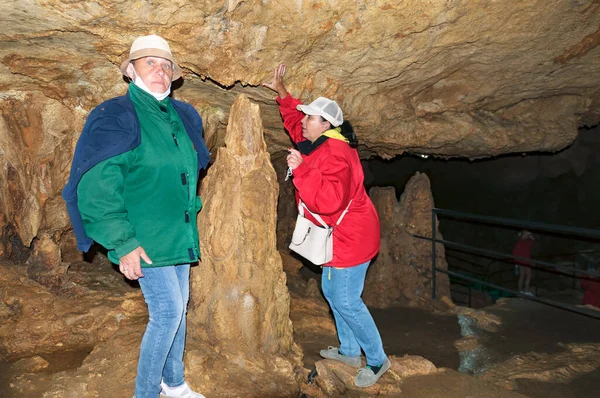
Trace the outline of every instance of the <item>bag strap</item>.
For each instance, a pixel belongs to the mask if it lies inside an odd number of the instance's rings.
[[[336,224],[336,226],[339,225],[342,220],[348,211],[351,204],[353,200],[353,198],[349,203],[345,210],[344,211],[340,216]]]
[[[310,211],[302,201],[303,200],[300,200],[298,206],[298,210],[300,215],[304,216],[304,209],[306,209],[316,220],[320,222],[322,226],[326,228],[329,227],[318,214],[316,214]],[[351,200],[344,211],[340,216],[336,224],[334,225],[338,226],[348,211],[351,204],[353,200]]]

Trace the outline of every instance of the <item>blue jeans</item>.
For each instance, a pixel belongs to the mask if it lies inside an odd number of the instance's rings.
[[[190,264],[150,268],[143,268],[144,277],[140,278],[139,283],[149,310],[149,321],[142,340],[136,380],[135,398],[157,398],[161,390],[160,384],[162,379],[169,386],[178,386],[184,383],[184,372],[183,357],[186,332],[186,316],[189,297],[189,284]]]
[[[347,356],[361,356],[361,347],[365,354],[367,365],[374,366],[381,366],[387,358],[384,352],[381,338],[373,319],[361,297],[364,285],[366,274],[370,261],[353,267],[343,268],[323,267],[322,286],[323,293],[329,304],[333,313],[340,344],[339,352]]]

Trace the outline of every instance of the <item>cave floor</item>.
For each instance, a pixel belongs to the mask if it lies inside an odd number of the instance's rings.
[[[553,355],[562,351],[564,345],[589,343],[600,344],[600,320],[579,315],[535,302],[518,299],[510,299],[485,309],[486,312],[499,316],[502,322],[500,328],[495,332],[480,332],[483,345],[487,350],[487,368],[493,368],[495,364],[505,361],[512,357],[533,353]],[[372,310],[373,315],[379,327],[389,353],[399,356],[406,354],[420,355],[430,360],[438,367],[446,367],[456,371],[460,362],[459,355],[453,344],[453,338],[460,329],[456,323],[456,318],[436,315],[427,311],[409,308],[393,308],[384,310]],[[472,381],[476,378],[457,372],[450,372],[431,376],[420,376],[406,379],[403,384],[404,397],[416,398],[427,397],[498,397],[515,395],[501,395],[510,391],[501,388],[487,391],[486,396],[474,393],[484,386]],[[535,398],[594,398],[599,396],[600,386],[600,367],[596,370],[570,380],[566,383],[536,380],[525,378],[516,379],[516,392],[524,396]],[[406,339],[400,337],[398,330],[412,336]],[[461,390],[463,394],[468,391],[469,395],[460,395]]]
[[[600,386],[600,367],[565,381],[557,382],[515,377],[513,391],[504,388],[478,377],[477,372],[457,372],[461,365],[461,357],[454,343],[461,338],[461,329],[456,315],[437,314],[425,309],[405,307],[393,307],[384,309],[370,309],[380,332],[386,353],[393,356],[416,355],[426,358],[439,368],[446,368],[441,373],[402,379],[402,397],[413,398],[515,397],[520,396],[535,398],[594,398],[599,396]],[[600,320],[584,316],[535,302],[522,299],[503,299],[494,305],[484,308],[485,312],[500,319],[500,326],[493,332],[482,330],[477,332],[486,352],[478,372],[483,373],[497,365],[515,357],[530,355],[554,355],[564,351],[564,347],[570,344],[600,344]],[[337,337],[325,333],[321,336],[295,338],[304,351],[304,367],[312,369],[315,361],[320,360],[318,351],[325,346],[338,346]],[[305,269],[300,272],[304,279],[315,278],[319,284],[320,275]]]
[[[456,371],[461,367],[461,356],[455,343],[462,338],[461,329],[456,315],[438,314],[425,309],[404,307],[394,307],[386,309],[372,309],[372,314],[380,330],[386,354],[400,357],[407,354],[422,356],[444,371],[428,375],[404,378],[401,382],[402,398],[463,398],[467,397],[500,398],[522,397],[541,398],[588,398],[597,397],[600,390],[600,368],[571,377],[568,381],[555,382],[532,378],[514,378],[513,391],[500,387],[498,381]],[[531,354],[552,355],[561,352],[567,344],[600,344],[600,321],[536,303],[519,299],[508,299],[486,308],[485,312],[502,319],[499,328],[492,332],[480,331],[480,338],[487,350],[486,365],[490,370],[514,356]],[[40,356],[49,362],[49,367],[34,377],[26,376],[33,383],[27,395],[15,395],[10,386],[11,382],[24,376],[14,369],[10,363],[0,363],[0,397],[40,398],[49,386],[53,375],[60,371],[77,368],[93,347],[81,347],[81,350],[70,351]],[[321,334],[294,336],[304,355],[304,368],[311,369],[319,358],[318,351],[323,347],[339,345],[335,335],[326,330]],[[118,288],[126,290],[139,288],[123,284]],[[309,277],[318,279],[318,274]],[[291,293],[295,289],[290,285]],[[307,274],[302,277],[307,281]]]
[[[516,380],[518,394],[466,374],[457,372],[460,362],[459,354],[453,343],[461,337],[459,325],[455,316],[441,316],[422,309],[397,307],[386,309],[370,309],[380,331],[387,355],[403,356],[407,354],[423,356],[440,368],[449,368],[445,371],[437,374],[407,378],[402,381],[402,397],[413,398],[515,397],[520,396],[535,398],[596,398],[600,389],[600,368],[564,383],[524,379]],[[560,351],[563,344],[576,343],[600,343],[600,320],[595,320],[536,303],[518,300],[508,300],[506,305],[488,307],[491,313],[501,314],[502,326],[497,333],[485,333],[485,345],[492,354],[488,360],[491,366],[512,356],[534,352],[551,354]],[[319,358],[318,351],[321,347],[315,340],[297,341],[304,351],[304,366],[310,369]],[[334,337],[326,336],[322,345],[338,346],[338,342]]]

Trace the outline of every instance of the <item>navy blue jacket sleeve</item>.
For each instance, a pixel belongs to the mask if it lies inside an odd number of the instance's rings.
[[[62,192],[77,241],[79,250],[87,252],[93,242],[85,233],[77,202],[77,187],[82,176],[93,167],[102,161],[123,153],[139,145],[140,141],[139,123],[131,101],[127,95],[108,100],[97,107],[90,113],[77,143],[72,163],[68,182]]]

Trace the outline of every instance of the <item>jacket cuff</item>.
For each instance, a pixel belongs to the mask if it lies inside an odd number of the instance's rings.
[[[305,175],[309,172],[310,167],[305,164],[307,163],[303,162],[299,165],[299,166],[294,169],[293,172],[294,177],[301,177]]]
[[[283,98],[282,98],[279,96],[277,96],[276,101],[280,106],[285,105],[292,107],[292,103],[294,99],[295,98],[288,92],[286,96]]]
[[[114,248],[115,253],[119,259],[124,256],[136,249],[137,247],[141,246],[140,243],[135,236],[130,239],[126,241],[122,244]]]

